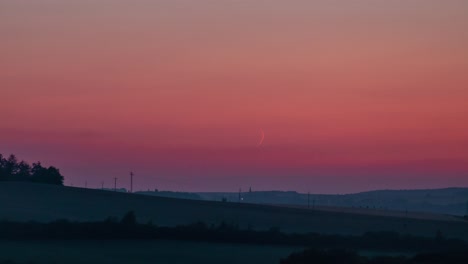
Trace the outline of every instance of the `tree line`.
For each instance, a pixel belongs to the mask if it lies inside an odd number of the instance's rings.
[[[272,228],[268,230],[240,229],[237,225],[224,222],[209,225],[202,222],[171,227],[155,225],[151,222],[144,224],[138,223],[134,212],[129,212],[120,219],[110,218],[103,221],[89,222],[73,222],[66,220],[60,220],[48,223],[0,221],[0,239],[13,239],[66,240],[70,239],[101,240],[153,240],[162,239],[166,240],[199,241],[221,243],[231,243],[269,245],[285,245],[310,247],[317,249],[345,249],[358,251],[362,250],[418,252],[435,252],[451,250],[468,251],[468,243],[462,240],[445,238],[441,232],[437,232],[433,237],[420,237],[390,232],[373,232],[358,236],[310,233],[306,234],[293,234],[281,232],[278,228]]]
[[[31,182],[51,184],[58,185],[63,185],[64,178],[58,169],[52,166],[48,167],[44,167],[40,162],[33,163],[32,165],[24,161],[19,161],[15,155],[10,155],[9,157],[5,157],[0,153],[0,181],[14,181]]]
[[[302,264],[311,263],[332,264],[337,263],[360,264],[451,264],[468,263],[468,245],[466,241],[446,238],[439,232],[433,237],[419,237],[389,232],[379,232],[369,233],[359,236],[330,235],[313,233],[307,234],[290,234],[281,232],[278,228],[261,231],[252,228],[240,229],[237,224],[222,223],[209,225],[201,222],[173,227],[162,227],[149,222],[145,224],[138,223],[134,212],[129,212],[120,219],[110,217],[103,221],[87,222],[73,222],[66,220],[60,220],[48,223],[0,221],[0,239],[17,240],[33,239],[38,240],[67,240],[71,239],[86,240],[108,240],[112,239],[139,240],[166,239],[192,241],[201,241],[219,243],[233,243],[281,245],[293,245],[307,248],[294,253],[280,261],[281,264]],[[381,253],[371,257],[361,255],[357,253],[368,250]],[[389,255],[384,252],[401,252],[406,254],[399,256]]]

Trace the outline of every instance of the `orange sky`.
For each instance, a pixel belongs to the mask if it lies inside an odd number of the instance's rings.
[[[418,188],[468,185],[468,30],[468,2],[462,0],[328,1],[207,1],[176,0],[166,1],[92,0],[74,1],[44,0],[33,1],[0,0],[0,154],[12,153],[31,161],[39,160],[58,166],[66,177],[66,184],[100,186],[101,181],[109,182],[118,174],[123,180],[131,168],[139,175],[137,187],[182,190],[236,190],[240,187],[259,189],[288,189],[319,192],[348,192],[379,188]],[[256,147],[262,130],[266,133],[263,146]]]

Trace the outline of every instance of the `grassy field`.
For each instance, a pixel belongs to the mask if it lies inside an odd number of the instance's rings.
[[[171,241],[0,241],[0,262],[10,260],[20,263],[26,263],[43,264],[47,263],[62,264],[80,264],[85,263],[108,264],[144,264],[148,263],[169,264],[181,264],[192,263],[217,264],[221,263],[266,264],[279,263],[280,258],[284,258],[294,251],[301,248],[273,246],[265,246],[230,244],[220,244],[193,242]]]
[[[468,221],[455,217],[443,215],[432,215],[406,214],[386,212],[382,214],[368,214],[351,209],[325,210],[313,210],[305,208],[295,208],[228,202],[201,201],[167,198],[89,189],[23,183],[1,182],[0,187],[0,219],[6,219],[16,221],[51,221],[59,219],[68,219],[74,221],[91,221],[102,220],[110,216],[120,217],[130,210],[135,211],[139,222],[145,223],[151,220],[154,224],[165,226],[185,225],[200,221],[208,224],[218,224],[223,221],[229,223],[238,224],[240,228],[251,227],[255,229],[266,230],[272,227],[278,227],[281,231],[302,233],[313,232],[334,234],[357,235],[372,231],[391,231],[422,236],[434,237],[439,230],[447,237],[456,237],[468,240]]]

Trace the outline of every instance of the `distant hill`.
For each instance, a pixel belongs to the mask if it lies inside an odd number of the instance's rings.
[[[358,208],[373,210],[388,210],[422,212],[456,215],[462,216],[468,214],[468,188],[447,188],[443,189],[407,190],[380,190],[350,194],[337,195],[329,194],[312,194],[308,195],[291,191],[267,191],[241,192],[241,202],[248,203],[299,206],[345,207]],[[230,192],[212,192],[194,193],[160,192],[145,192],[141,194],[160,196],[213,201],[220,201],[224,199],[228,201],[235,202],[239,202],[239,193]]]
[[[164,197],[173,198],[184,199],[199,200],[203,200],[201,196],[200,195],[196,193],[184,192],[163,191],[141,191],[136,193],[146,195]],[[215,199],[213,199],[213,201],[218,201]]]
[[[171,226],[189,224],[200,221],[209,225],[223,222],[235,224],[242,228],[250,228],[264,230],[276,227],[285,232],[314,232],[336,234],[353,234],[358,235],[371,231],[392,231],[434,237],[438,231],[448,237],[458,237],[468,240],[468,221],[452,216],[432,214],[406,213],[387,211],[361,211],[357,209],[324,208],[310,209],[275,206],[230,202],[221,202],[168,198],[100,190],[27,183],[0,182],[0,219],[28,221],[48,221],[60,219],[67,219],[75,221],[101,220],[109,217],[120,217],[130,210],[135,211],[139,222],[151,221],[155,224],[163,226]]]

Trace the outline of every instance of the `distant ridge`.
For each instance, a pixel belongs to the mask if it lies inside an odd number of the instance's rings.
[[[310,197],[306,194],[293,191],[263,191],[241,192],[242,202],[248,203],[285,205],[298,206],[323,206],[346,207],[366,209],[406,211],[421,212],[454,215],[462,216],[467,214],[468,192],[468,188],[464,188],[452,187],[453,188],[429,189],[389,190],[380,190],[370,191],[348,194],[310,194]],[[220,201],[224,199],[233,202],[238,202],[239,198],[239,192],[198,192],[194,193],[184,192],[171,192],[163,191],[155,192],[148,191],[139,193],[141,194],[168,197],[190,199],[213,201]]]

